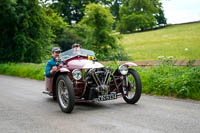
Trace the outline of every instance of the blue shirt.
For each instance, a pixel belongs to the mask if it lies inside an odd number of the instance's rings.
[[[57,62],[58,64],[58,66],[61,62],[62,61],[56,62],[55,58],[51,58],[53,59],[50,59],[47,63],[45,71],[45,76],[50,77],[51,77],[55,74],[53,73],[54,74],[50,74],[50,69],[51,71],[52,67],[56,66]]]

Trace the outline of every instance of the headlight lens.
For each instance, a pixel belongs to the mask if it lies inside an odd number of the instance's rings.
[[[121,66],[120,65],[119,70],[122,75],[126,75],[128,72],[128,68],[125,66]]]
[[[82,78],[82,74],[80,70],[76,69],[72,71],[73,78],[76,80],[80,80]]]

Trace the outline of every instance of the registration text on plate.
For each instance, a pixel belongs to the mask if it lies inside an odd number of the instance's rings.
[[[98,101],[103,101],[110,100],[117,99],[117,94],[116,93],[112,93],[110,94],[102,95],[98,97]]]

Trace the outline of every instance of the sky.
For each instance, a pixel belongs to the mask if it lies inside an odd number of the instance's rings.
[[[165,16],[167,19],[167,23],[169,24],[173,24],[189,22],[196,21],[200,21],[200,0],[161,0],[161,1],[163,4],[164,12]]]

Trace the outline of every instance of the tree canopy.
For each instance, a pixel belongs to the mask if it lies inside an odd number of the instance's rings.
[[[0,59],[2,62],[6,62],[10,61],[15,62],[34,62],[38,63],[42,61],[42,58],[55,39],[57,33],[62,31],[62,27],[66,27],[66,23],[64,23],[60,17],[56,15],[56,13],[52,10],[48,10],[42,7],[37,0],[8,0],[0,2],[0,6],[1,11],[0,14],[1,18],[0,25],[0,53]]]
[[[144,31],[143,30],[154,28],[153,27],[156,25],[162,23],[161,16],[164,14],[159,15],[159,13],[164,13],[158,11],[162,11],[161,8],[161,2],[158,1],[160,0],[123,0],[123,5],[120,9],[119,14],[120,18],[117,29],[121,32],[128,32],[126,31],[132,32],[138,30]],[[163,22],[164,23],[167,21]],[[158,21],[159,19],[159,22]]]
[[[51,8],[56,10],[64,19],[64,20],[70,24],[74,23],[78,23],[80,20],[81,22],[81,20],[84,15],[84,11],[86,6],[91,3],[102,3],[106,5],[111,4],[112,2],[112,0],[46,0],[49,1],[53,1],[53,2],[50,6]]]
[[[103,54],[101,53],[104,53],[104,56],[108,55],[111,50],[116,48],[115,42],[115,38],[114,37],[110,35],[112,30],[112,25],[114,21],[113,18],[112,14],[110,12],[109,8],[108,8],[103,5],[99,4],[94,4],[94,3],[86,6],[85,13],[85,15],[80,23],[81,24],[85,25],[86,28],[84,29],[88,29],[85,31],[89,34],[86,34],[86,38],[85,47],[86,47],[95,51],[97,55],[98,58],[102,59]]]
[[[121,32],[132,32],[138,30],[142,31],[153,27],[160,24],[166,24],[166,20],[164,16],[164,12],[160,0],[77,0],[5,0],[0,3],[0,44],[0,62],[33,62],[38,63],[50,56],[51,47],[56,46],[60,46],[64,50],[70,49],[73,43],[81,43],[86,48],[92,49],[97,53],[97,57],[102,60],[109,59],[111,57],[116,58],[120,57],[117,51],[120,47],[117,43],[116,39],[112,32],[116,25],[118,30]],[[44,1],[52,1],[48,4]]]

